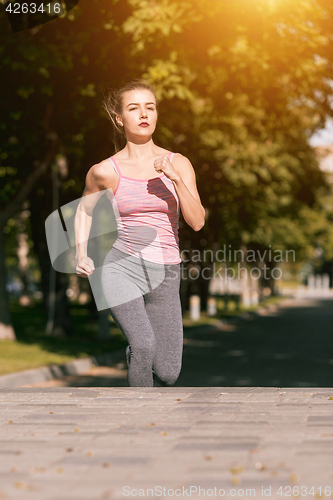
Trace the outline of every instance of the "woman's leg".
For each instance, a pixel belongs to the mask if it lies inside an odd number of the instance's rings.
[[[179,293],[180,275],[180,265],[159,265],[137,259],[130,258],[125,254],[112,248],[104,262],[102,273],[102,282],[103,292],[111,314],[116,323],[123,333],[129,344],[131,353],[131,358],[128,373],[128,386],[138,386],[153,387],[152,368],[159,379],[167,385],[173,385],[179,376],[181,365],[183,342],[182,316]]]
[[[146,312],[143,298],[142,296],[126,303],[109,308],[110,312],[116,323],[123,333],[129,344],[131,353],[130,362],[127,375],[128,385],[135,387],[153,387],[153,382],[152,367],[156,346],[155,335]]]
[[[162,382],[169,386],[173,385],[178,378],[181,370],[183,347],[183,329],[181,305],[179,292],[180,280],[180,264],[165,265],[165,277],[162,283],[150,292],[144,295],[146,312],[155,335],[156,344],[155,353],[153,361],[153,368],[155,373]]]
[[[105,300],[111,315],[129,343],[131,354],[131,361],[127,376],[128,386],[142,386],[153,387],[152,366],[155,350],[155,336],[145,309],[143,295],[148,288],[142,265],[140,261],[112,247],[104,261],[101,276],[101,283]],[[143,288],[146,282],[146,289]]]

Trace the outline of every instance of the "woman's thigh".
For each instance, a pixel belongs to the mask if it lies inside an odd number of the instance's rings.
[[[113,307],[130,302],[135,299],[142,297],[144,294],[157,287],[164,280],[164,266],[159,264],[150,263],[139,258],[122,252],[117,249],[112,248],[107,255],[104,261],[101,274],[101,283],[104,297],[108,307]]]

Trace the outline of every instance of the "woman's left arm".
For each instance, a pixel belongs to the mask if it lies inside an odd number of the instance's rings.
[[[173,183],[179,200],[182,213],[185,220],[195,231],[199,231],[205,224],[205,210],[201,203],[196,184],[196,178],[194,169],[190,161],[186,157],[179,153],[175,153],[172,164],[166,155],[162,155],[154,160],[154,168],[159,173],[163,172]]]
[[[184,219],[195,231],[199,231],[205,225],[205,210],[201,203],[200,197],[197,188],[195,171],[190,161],[184,156],[179,153],[174,155],[172,164],[179,175],[172,179],[175,189],[179,199],[181,209]]]

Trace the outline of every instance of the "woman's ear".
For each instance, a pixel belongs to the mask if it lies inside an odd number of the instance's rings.
[[[118,125],[123,126],[123,124],[121,118],[118,119],[118,114],[116,117],[116,121]]]

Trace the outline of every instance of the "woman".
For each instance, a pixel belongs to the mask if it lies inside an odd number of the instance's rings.
[[[142,80],[134,80],[109,96],[103,104],[114,126],[116,155],[90,167],[86,179],[85,196],[104,190],[110,191],[117,222],[118,237],[105,259],[102,271],[102,288],[110,313],[128,341],[128,386],[152,387],[154,378],[163,386],[172,386],[178,378],[181,368],[183,345],[182,315],[179,291],[180,281],[180,261],[178,231],[179,207],[186,222],[197,232],[203,227],[205,220],[205,211],[201,203],[196,184],[195,172],[189,160],[181,154],[171,152],[155,144],[152,137],[158,118],[158,102],[151,83]],[[87,278],[94,269],[94,264],[86,254],[86,247],[78,245],[76,274]],[[89,215],[81,224],[87,237],[79,240],[89,239]]]

